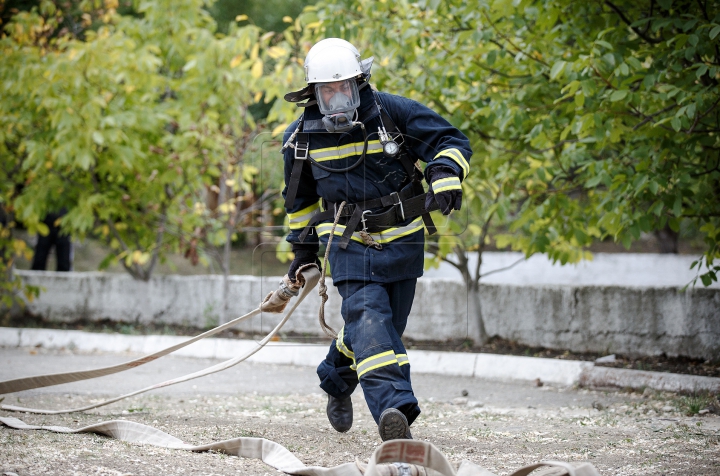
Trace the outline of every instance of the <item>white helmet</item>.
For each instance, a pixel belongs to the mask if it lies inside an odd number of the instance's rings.
[[[306,75],[305,82],[310,83],[333,82],[369,74],[373,59],[372,57],[361,61],[359,51],[350,42],[337,38],[327,38],[316,43],[310,50],[305,59],[304,66]]]

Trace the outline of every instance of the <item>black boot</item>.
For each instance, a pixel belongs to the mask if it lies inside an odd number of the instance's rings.
[[[339,432],[348,432],[352,426],[353,420],[353,411],[351,398],[339,399],[328,394],[327,413],[329,421],[334,429]]]
[[[388,408],[382,412],[379,420],[378,429],[382,440],[385,441],[399,439],[412,439],[412,437],[407,419],[402,412],[394,408]]]

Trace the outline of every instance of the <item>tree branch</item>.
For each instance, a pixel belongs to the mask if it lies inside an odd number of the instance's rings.
[[[165,229],[165,225],[167,221],[167,205],[164,205],[161,214],[161,222],[157,232],[155,247],[152,251],[152,256],[150,264],[145,272],[145,281],[149,280],[156,264],[159,256],[159,251],[164,237]]]
[[[699,173],[690,174],[692,178],[693,177],[698,177],[711,173],[715,171],[720,170],[720,154],[719,152],[718,157],[718,158],[714,167],[703,172]]]
[[[128,247],[125,243],[111,220],[106,220],[109,228],[120,245],[126,255],[130,255],[130,251]],[[136,269],[134,264],[130,266],[126,264],[124,259],[120,259],[121,264],[131,276],[135,279],[141,279],[141,277],[138,273]]]
[[[633,128],[634,131],[638,129],[648,122],[652,121],[654,124],[653,118],[678,106],[676,105],[678,104],[671,104],[671,105],[651,115],[647,116],[641,113],[639,113],[645,117],[645,118]]]
[[[611,2],[606,0],[605,3],[607,5],[619,15],[623,22],[624,22],[641,38],[647,42],[653,44],[658,44],[662,42],[662,39],[658,39],[652,38],[646,35],[637,28],[632,26],[632,23],[618,7]]]
[[[647,34],[648,31],[651,25],[650,17],[651,19],[652,17],[654,12],[655,0],[651,0],[649,18],[645,28],[643,32],[643,34]]]
[[[529,74],[525,75],[511,75],[495,69],[488,66],[478,61],[472,61],[473,64],[480,68],[491,72],[496,75],[510,79],[523,79],[532,78],[532,75]]]
[[[635,107],[631,105],[630,104],[630,109],[637,115],[642,117],[646,119],[652,120],[652,117],[649,117]],[[675,132],[673,128],[668,127],[663,124],[660,127],[670,132]]]
[[[513,43],[509,38],[499,31],[495,24],[489,17],[486,12],[483,11],[482,14],[498,35],[519,52],[523,54],[529,58],[547,67],[551,67],[547,63],[542,60],[531,55],[526,52],[521,48]],[[497,43],[494,43],[503,48],[505,47]]]
[[[508,270],[512,268],[518,264],[526,260],[526,258],[522,257],[515,262],[510,265],[490,271],[482,275],[483,278],[488,276],[492,274]]]
[[[720,102],[720,96],[718,96],[718,99],[704,112],[698,115],[697,116],[695,121],[693,125],[688,131],[688,133],[690,133],[694,132],[694,129],[700,120],[701,120],[714,110]]]
[[[486,237],[488,233],[490,224],[496,212],[492,212],[485,221],[481,230],[481,232],[478,238],[478,259],[475,268],[474,274],[472,278],[475,283],[479,283],[481,277],[480,273],[480,269],[482,262],[482,254]],[[493,202],[493,205],[497,204],[502,194],[502,186],[500,186]],[[511,161],[515,159],[514,156]]]
[[[439,256],[439,248],[438,244],[433,242],[428,242],[428,251],[435,256]],[[459,264],[453,261],[445,256],[440,256],[440,259],[456,268],[462,275],[463,271]]]
[[[708,14],[707,9],[707,0],[704,4],[701,0],[697,0],[697,2],[703,12],[706,21],[711,22],[711,20]]]

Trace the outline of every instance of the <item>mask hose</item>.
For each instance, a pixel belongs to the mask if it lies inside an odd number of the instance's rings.
[[[364,138],[363,149],[362,153],[359,159],[352,165],[345,168],[331,168],[323,165],[318,162],[308,155],[308,160],[315,166],[323,170],[334,173],[339,173],[348,172],[354,169],[360,165],[365,159],[368,146],[368,135],[365,127],[362,122],[354,122],[352,126],[358,125],[361,127],[363,134]]]

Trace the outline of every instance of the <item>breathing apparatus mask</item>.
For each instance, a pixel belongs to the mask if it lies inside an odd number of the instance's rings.
[[[322,121],[325,127],[328,132],[344,132],[349,130],[356,125],[357,114],[357,109],[360,104],[360,98],[357,83],[354,78],[327,83],[315,83],[315,95],[320,112],[324,115]]]
[[[315,167],[332,172],[347,172],[363,164],[368,148],[368,135],[364,124],[358,121],[358,114],[357,110],[360,105],[360,96],[357,80],[369,80],[373,57],[361,60],[359,51],[350,43],[338,38],[327,38],[316,43],[307,54],[304,64],[306,88],[284,95],[287,101],[296,103],[305,102],[297,106],[308,107],[316,104],[323,115],[322,122],[328,132],[347,132],[356,126],[360,126],[363,136],[363,150],[360,158],[352,165],[342,168],[330,168],[316,161],[307,154],[307,158]],[[293,145],[295,138],[300,131],[302,121],[298,121],[298,126],[282,147],[283,152]]]

